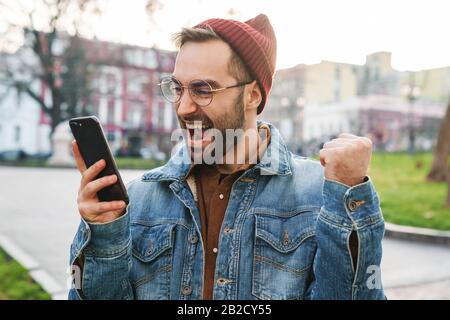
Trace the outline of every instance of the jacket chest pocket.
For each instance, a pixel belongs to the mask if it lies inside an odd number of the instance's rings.
[[[253,264],[252,294],[260,299],[302,299],[307,288],[312,279],[312,266],[316,249],[316,243],[314,239],[316,215],[311,210],[286,217],[264,214],[256,214],[255,238]]]
[[[131,229],[133,237],[132,242],[133,263],[132,270],[133,287],[137,299],[170,299],[170,278],[172,267],[173,246],[175,233],[175,224],[167,224],[145,225],[136,223],[131,225]]]

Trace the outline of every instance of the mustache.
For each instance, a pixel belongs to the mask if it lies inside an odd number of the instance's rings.
[[[187,123],[200,122],[204,124],[209,124],[214,125],[214,124],[210,119],[205,117],[199,118],[195,117],[197,118],[180,118],[181,123],[183,124]]]

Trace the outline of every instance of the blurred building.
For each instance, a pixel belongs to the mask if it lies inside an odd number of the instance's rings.
[[[407,150],[410,145],[410,133],[414,131],[415,139],[415,148],[419,150],[430,150],[435,142],[438,129],[446,109],[439,104],[422,100],[411,102],[402,97],[398,97],[383,95],[368,95],[359,98],[358,107],[358,124],[355,128],[355,133],[367,135],[373,140],[375,150],[386,151],[394,151]]]
[[[46,118],[42,112],[40,106],[27,94],[7,85],[0,81],[0,152],[9,151],[22,151],[28,154],[44,154],[49,153],[51,149],[51,145],[49,137],[50,129]],[[39,83],[35,82],[32,86],[37,93],[41,89]],[[6,55],[0,55],[0,59],[6,59]]]
[[[294,67],[277,71],[268,104],[261,117],[277,125],[291,150],[309,155],[318,150],[322,143],[342,132],[350,132],[361,135],[370,135],[375,143],[375,148],[385,150],[405,150],[408,145],[408,135],[417,135],[416,141],[418,148],[429,149],[437,132],[442,115],[450,97],[450,67],[411,72],[400,72],[392,68],[390,52],[377,52],[367,56],[365,64],[357,65],[328,61],[310,65],[301,64]],[[154,153],[161,151],[168,154],[173,146],[169,136],[178,125],[176,115],[171,104],[165,101],[161,95],[157,84],[162,77],[172,72],[177,53],[156,49],[83,39],[83,46],[91,68],[91,95],[86,107],[87,112],[99,117],[114,152],[137,155],[143,151]],[[30,154],[45,154],[51,152],[51,144],[48,137],[50,130],[48,117],[28,94],[3,85],[0,80],[0,152],[6,150],[22,150]],[[29,65],[37,64],[35,55],[25,52],[19,59],[16,55],[0,57],[8,60],[8,64],[16,65],[16,74],[20,76],[24,61]],[[32,83],[33,89],[49,102],[50,92],[42,82],[37,80]],[[63,52],[68,38],[60,37],[55,44],[55,52]],[[420,93],[411,100],[404,87],[419,89]]]
[[[162,77],[172,73],[175,60],[175,53],[158,49],[138,47],[99,41],[86,41],[86,51],[88,59],[95,65],[92,86],[93,92],[91,96],[92,113],[98,116],[103,125],[111,145],[116,150],[123,147],[133,154],[138,153],[140,149],[150,146],[166,153],[170,152],[172,145],[169,138],[171,133],[177,126],[176,116],[173,110],[173,106],[163,98],[157,85]]]
[[[279,127],[288,145],[293,151],[309,155],[317,151],[321,144],[342,132],[351,132],[355,134],[372,136],[376,148],[390,150],[405,150],[408,145],[408,136],[412,131],[417,136],[416,143],[420,149],[430,149],[450,97],[450,67],[416,72],[399,72],[391,67],[391,52],[377,52],[367,56],[365,65],[356,65],[327,61],[311,65],[302,64],[288,69],[278,70],[275,76],[273,88],[269,101],[269,107],[265,109],[261,117],[273,123]],[[405,87],[411,87],[420,92],[413,102],[405,91]]]
[[[421,98],[424,100],[435,103],[445,105],[449,103],[450,97],[450,67],[445,67],[441,68],[437,68],[415,72],[413,75],[416,84],[420,87],[421,91]]]
[[[302,138],[303,110],[305,98],[305,87],[306,65],[298,65],[297,67],[277,71],[267,105],[260,117],[268,120],[277,125],[283,137],[291,148],[295,148],[300,144],[298,140]]]
[[[94,40],[83,39],[82,42],[91,72],[91,88],[90,101],[86,107],[88,113],[99,117],[111,146],[114,152],[138,155],[143,148],[150,152],[163,152],[168,154],[172,147],[169,134],[177,127],[177,120],[172,105],[164,100],[157,84],[162,77],[172,72],[176,56],[175,52]],[[29,154],[45,154],[51,152],[51,144],[49,140],[49,118],[26,92],[19,92],[0,83],[0,151],[9,150],[22,150]],[[46,100],[51,99],[50,92],[44,83],[37,80],[31,86]],[[55,52],[63,52],[68,39],[63,36],[55,41],[54,48]],[[13,55],[8,57],[9,61],[14,61],[18,64],[23,62],[23,58],[28,56],[23,54],[19,57]],[[28,55],[29,65],[35,63],[33,55]]]
[[[399,72],[393,69],[391,63],[391,53],[387,52],[377,52],[366,56],[366,63],[362,66],[358,68],[359,73],[358,76],[358,88],[357,95],[361,96],[372,95],[398,96],[401,92],[401,80],[404,76]]]

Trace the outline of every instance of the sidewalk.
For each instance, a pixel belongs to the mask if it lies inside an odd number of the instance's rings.
[[[386,238],[383,244],[382,277],[388,299],[450,299],[450,257],[450,247],[447,246]]]
[[[76,205],[76,198],[80,177],[79,172],[74,169],[56,169],[0,167],[0,202],[2,208],[0,212],[0,241],[6,242],[12,245],[14,250],[31,266],[31,274],[36,276],[38,280],[42,279],[44,289],[59,298],[65,297],[67,290],[69,255],[70,246],[80,221]],[[146,171],[132,170],[122,170],[121,174],[125,184]]]
[[[0,167],[0,201],[1,205],[0,218],[0,245],[5,246],[14,251],[19,258],[14,257],[31,270],[32,276],[57,299],[64,299],[67,295],[68,265],[70,245],[79,223],[79,216],[76,206],[76,197],[80,176],[76,169],[53,169]],[[388,238],[384,240],[382,271],[383,282],[389,299],[450,299],[450,247]],[[121,173],[125,183],[141,175],[145,171],[137,170],[122,170]]]

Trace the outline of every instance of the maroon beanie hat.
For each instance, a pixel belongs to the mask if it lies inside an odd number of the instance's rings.
[[[262,99],[261,103],[258,107],[258,114],[261,113],[265,105],[272,86],[272,80],[275,72],[276,56],[276,39],[274,31],[267,16],[263,14],[259,14],[258,16],[245,22],[241,22],[229,19],[209,19],[195,26],[194,28],[204,28],[208,26],[218,34],[240,57],[258,83],[262,92]]]

